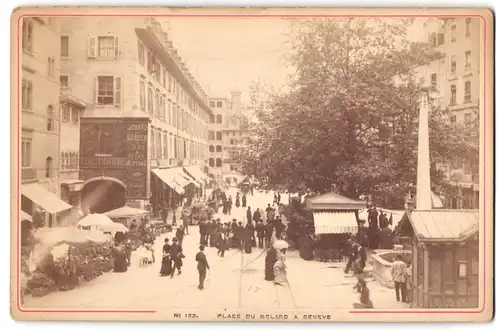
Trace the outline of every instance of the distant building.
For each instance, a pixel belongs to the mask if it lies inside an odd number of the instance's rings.
[[[21,208],[24,216],[34,221],[36,226],[57,226],[65,211],[71,209],[71,205],[60,200],[61,166],[61,160],[59,151],[64,143],[65,124],[61,122],[60,104],[60,22],[57,18],[45,17],[25,17],[20,22],[21,35],[20,39],[21,57],[21,97],[20,101],[21,121],[20,143],[21,179]]]
[[[211,122],[209,137],[210,141],[209,150],[209,172],[219,184],[234,184],[242,180],[241,169],[241,162],[239,156],[241,151],[244,146],[244,141],[248,135],[248,128],[244,114],[244,107],[241,101],[241,92],[236,91],[231,93],[231,99],[223,98],[210,98],[210,105],[214,112]]]
[[[189,197],[202,191],[201,186],[207,183],[203,177],[208,161],[208,128],[212,111],[208,104],[208,96],[190,73],[158,21],[152,18],[87,16],[62,18],[61,47],[62,63],[61,84],[67,85],[70,91],[85,103],[85,111],[80,120],[80,137],[78,171],[78,179],[84,182],[81,194],[83,204],[94,212],[104,212],[127,204],[134,207],[159,209],[172,208],[181,197]],[[68,145],[70,164],[73,151]],[[73,101],[72,110],[76,107]]]
[[[449,121],[457,125],[457,129],[461,129],[458,125],[471,123],[479,120],[476,114],[482,105],[480,101],[481,93],[480,69],[481,61],[481,46],[480,42],[481,30],[481,20],[477,18],[456,18],[452,19],[442,19],[433,27],[429,34],[429,43],[445,55],[427,65],[416,68],[415,73],[415,79],[417,83],[435,87],[441,96],[438,102],[445,107],[449,107],[452,112]],[[449,209],[466,208],[479,208],[479,164],[458,156],[449,163],[439,166],[445,172],[448,184],[442,187],[441,195],[444,200],[444,207]]]

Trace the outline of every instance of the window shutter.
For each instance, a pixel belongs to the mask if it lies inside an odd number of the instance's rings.
[[[114,90],[114,106],[116,107],[120,107],[121,103],[122,96],[121,91],[122,93],[122,78],[120,77],[115,77],[114,80],[114,86],[113,84]]]
[[[94,36],[89,36],[88,39],[88,57],[91,58],[96,58],[97,56],[97,38]]]
[[[99,83],[98,85],[99,81],[99,77],[97,76],[95,77],[94,88],[94,99],[95,99],[94,101],[95,105],[98,105],[98,95],[99,93],[98,94]]]
[[[119,53],[118,41],[118,37],[114,37],[114,43],[115,57],[118,57]]]

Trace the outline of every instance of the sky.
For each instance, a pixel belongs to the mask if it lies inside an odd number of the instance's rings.
[[[170,38],[190,71],[210,97],[230,97],[231,91],[242,91],[242,102],[249,104],[249,88],[253,82],[259,80],[272,86],[277,90],[287,84],[289,75],[294,73],[294,68],[287,65],[284,55],[291,50],[287,42],[286,33],[289,27],[289,20],[274,18],[181,18],[172,17],[162,21],[163,28],[168,32]],[[421,21],[416,23],[409,29],[413,40],[426,40]]]

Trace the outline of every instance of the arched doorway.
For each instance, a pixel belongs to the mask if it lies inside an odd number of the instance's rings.
[[[125,199],[126,187],[122,181],[112,178],[95,178],[87,181],[84,185],[81,191],[82,201],[82,206],[83,210],[89,209],[93,213],[102,213],[125,206],[126,198]]]

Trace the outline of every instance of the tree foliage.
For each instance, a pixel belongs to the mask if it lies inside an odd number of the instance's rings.
[[[271,187],[296,192],[312,192],[321,193],[333,190],[355,199],[362,194],[371,194],[389,207],[402,207],[404,192],[416,182],[418,120],[420,99],[426,87],[415,83],[412,78],[412,70],[415,66],[424,65],[441,56],[425,44],[408,42],[405,34],[409,22],[404,20],[345,18],[304,20],[293,26],[290,36],[293,50],[288,59],[298,72],[288,93],[269,93],[265,86],[257,84],[251,91],[251,106],[258,121],[252,125],[248,146],[242,156],[246,173],[255,175]],[[429,119],[430,133],[431,159],[433,163],[441,163],[456,155],[457,148],[466,153],[472,152],[474,144],[448,122],[448,110],[434,107]],[[434,182],[440,182],[443,173],[433,167],[432,176]]]

